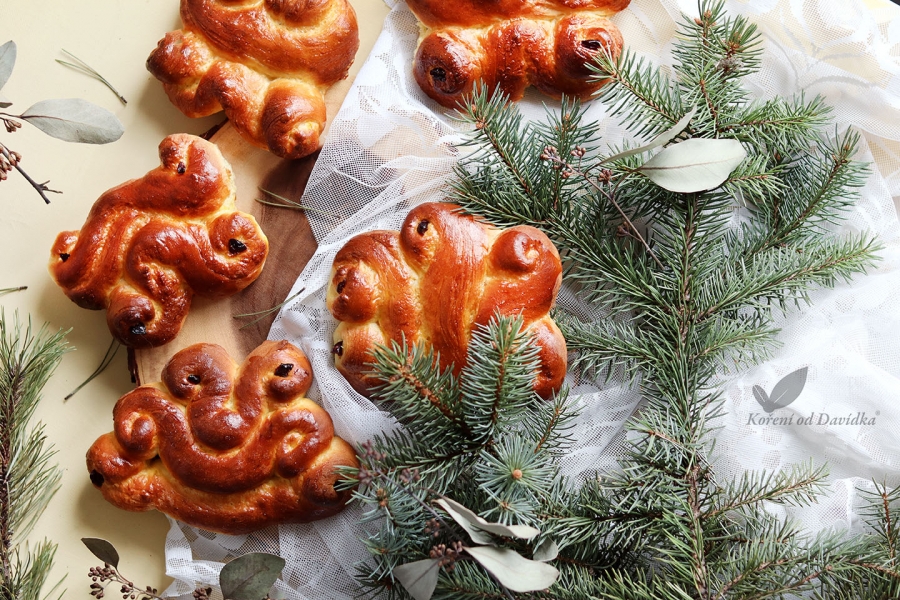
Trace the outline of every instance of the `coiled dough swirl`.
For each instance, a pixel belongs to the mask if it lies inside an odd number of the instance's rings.
[[[276,523],[311,521],[335,514],[343,508],[351,491],[335,491],[337,466],[359,466],[353,449],[334,433],[332,420],[326,411],[305,396],[313,377],[306,355],[287,341],[267,341],[254,350],[239,368],[220,346],[199,343],[177,353],[165,367],[161,383],[142,386],[120,398],[114,409],[114,431],[101,436],[87,452],[87,466],[91,480],[108,501],[121,508],[138,512],[155,508],[189,524],[209,530],[233,534],[251,531]]]
[[[324,92],[333,84],[346,77],[359,45],[358,27],[355,12],[347,0],[182,0],[180,10],[184,29],[168,32],[148,58],[147,68],[161,82],[171,101],[188,117],[201,117],[224,110],[229,119],[245,139],[284,158],[294,159],[309,155],[319,149],[326,119]]]
[[[166,137],[158,147],[162,166],[106,192],[95,202],[81,230],[60,232],[52,248],[49,267],[51,274],[70,299],[83,308],[107,311],[107,324],[114,337],[127,346],[140,348],[155,347],[166,343],[176,336],[186,318],[194,293],[213,298],[231,295],[247,287],[260,275],[268,253],[268,241],[253,217],[235,209],[235,186],[231,168],[214,144],[184,133]]]

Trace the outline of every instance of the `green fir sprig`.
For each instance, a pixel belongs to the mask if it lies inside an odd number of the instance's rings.
[[[404,429],[374,439],[353,482],[362,484],[357,496],[367,508],[367,518],[380,526],[364,541],[374,559],[360,567],[360,581],[372,592],[405,599],[409,592],[396,578],[397,567],[465,537],[453,524],[433,527],[434,495],[449,495],[487,519],[535,527],[556,546],[559,578],[550,589],[514,594],[469,560],[441,572],[434,598],[503,598],[741,600],[770,598],[891,599],[900,594],[900,571],[896,562],[898,492],[880,484],[868,498],[863,535],[828,530],[813,536],[766,510],[767,503],[806,507],[822,496],[828,468],[810,463],[779,472],[751,472],[732,482],[715,477],[714,432],[724,411],[720,383],[724,371],[763,361],[774,344],[775,315],[807,302],[810,290],[848,281],[874,264],[879,244],[871,235],[834,233],[864,183],[868,167],[854,160],[859,135],[852,131],[825,133],[829,109],[819,97],[754,101],[740,81],[760,67],[761,37],[747,18],[726,16],[722,1],[701,1],[697,18],[687,18],[678,30],[672,77],[626,49],[620,58],[600,57],[594,65],[598,78],[608,80],[599,97],[636,136],[663,142],[636,148],[605,148],[579,104],[568,101],[544,123],[525,122],[515,107],[482,91],[466,103],[461,118],[472,126],[467,144],[471,149],[458,166],[451,196],[468,210],[501,225],[531,224],[544,230],[561,249],[568,286],[608,317],[592,323],[561,314],[560,324],[582,377],[619,378],[638,386],[644,401],[629,422],[617,469],[573,482],[560,477],[557,458],[569,448],[564,426],[552,427],[554,413],[571,419],[571,404],[564,397],[548,404],[527,400],[528,377],[520,377],[491,400],[503,365],[498,331],[470,348],[469,361],[459,380],[437,370],[427,348],[395,346],[378,354],[376,372],[386,381],[379,400],[397,416]],[[502,397],[512,398],[506,423],[495,427],[488,409]],[[716,184],[691,184],[698,166],[716,172]],[[498,541],[525,555],[535,547],[515,540]],[[517,465],[528,465],[527,486],[512,475]],[[708,149],[728,149],[727,161]],[[688,148],[707,148],[694,158]]]
[[[41,391],[67,349],[64,332],[49,333],[45,328],[35,333],[30,322],[23,326],[16,317],[11,324],[0,310],[0,483],[0,596],[5,600],[38,600],[52,596],[57,591],[59,583],[48,591],[44,591],[57,546],[47,539],[28,546],[26,539],[59,486],[61,471],[52,461],[55,451],[47,440],[43,425],[31,422],[41,396]]]
[[[538,365],[537,353],[519,318],[498,317],[472,334],[466,366],[457,379],[450,369],[441,370],[433,352],[422,345],[397,344],[375,351],[375,371],[384,383],[375,392],[405,428],[379,436],[362,446],[360,469],[343,468],[344,486],[358,487],[353,496],[364,505],[364,522],[377,524],[364,541],[374,560],[359,566],[360,582],[375,594],[386,591],[391,598],[408,598],[398,579],[398,567],[432,560],[435,567],[435,598],[465,598],[469,592],[463,582],[477,581],[477,587],[494,590],[498,597],[513,597],[508,585],[501,584],[507,572],[480,567],[476,554],[481,552],[516,552],[515,564],[530,559],[546,539],[535,530],[521,538],[506,533],[495,539],[481,538],[450,508],[457,502],[493,523],[490,530],[503,532],[507,526],[542,524],[545,499],[562,483],[557,462],[570,441],[568,431],[577,412],[564,392],[549,401],[541,400],[532,389]],[[548,566],[532,564],[529,570],[546,571]],[[487,544],[475,553],[470,548]]]

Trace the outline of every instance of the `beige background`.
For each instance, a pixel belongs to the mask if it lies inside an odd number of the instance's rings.
[[[51,98],[80,97],[113,111],[125,125],[125,135],[117,142],[103,146],[76,145],[52,139],[27,124],[13,135],[0,128],[0,141],[23,155],[22,167],[37,182],[50,181],[50,187],[64,193],[50,196],[51,204],[47,206],[21,176],[13,172],[0,188],[0,288],[27,285],[28,290],[0,297],[0,304],[10,319],[14,311],[38,324],[46,322],[51,329],[71,329],[68,339],[74,351],[66,355],[47,388],[37,417],[46,423],[49,438],[59,451],[57,459],[63,471],[62,486],[30,539],[51,538],[59,547],[51,584],[68,573],[65,598],[89,597],[87,570],[98,562],[81,544],[80,537],[100,537],[110,540],[120,552],[122,573],[137,584],[162,589],[171,581],[164,574],[164,542],[169,523],[160,513],[129,513],[108,505],[90,484],[84,464],[84,453],[96,437],[112,429],[111,410],[116,400],[132,388],[122,348],[111,367],[65,404],[61,399],[97,367],[111,340],[102,313],[78,309],[53,283],[46,268],[50,247],[59,231],[79,228],[96,198],[109,188],[141,175],[158,165],[157,145],[166,135],[177,132],[200,134],[221,120],[221,116],[192,120],[181,115],[169,102],[157,81],[144,69],[145,60],[165,32],[179,27],[178,0],[30,0],[24,1],[0,0],[0,45],[13,38],[18,47],[17,64],[2,93],[15,104],[5,111],[18,115],[34,102]],[[350,75],[355,75],[375,41],[388,8],[379,0],[351,0],[358,14],[362,44]],[[102,73],[129,101],[125,107],[104,85],[54,61],[65,58],[60,48],[68,50]]]
[[[114,111],[126,126],[121,140],[106,146],[75,145],[55,140],[27,125],[12,136],[0,129],[0,140],[23,155],[22,167],[37,181],[50,180],[50,186],[65,193],[51,196],[52,204],[47,207],[24,179],[14,172],[0,187],[0,288],[27,285],[28,290],[0,298],[9,319],[15,310],[39,324],[47,322],[51,329],[72,328],[68,338],[75,351],[68,353],[47,387],[38,417],[46,423],[48,435],[59,451],[58,460],[63,470],[62,486],[32,536],[35,541],[47,536],[60,546],[51,584],[68,573],[66,597],[88,597],[87,569],[97,562],[80,543],[80,537],[102,537],[112,541],[122,554],[121,571],[138,584],[164,588],[170,581],[164,574],[164,542],[168,521],[159,513],[133,514],[108,506],[88,482],[83,455],[95,437],[111,429],[111,409],[116,400],[131,388],[123,349],[106,372],[66,404],[61,399],[98,365],[110,341],[103,314],[78,309],[55,287],[46,270],[50,247],[58,231],[80,227],[93,201],[104,191],[128,179],[139,177],[158,164],[156,146],[163,137],[174,132],[202,133],[221,119],[217,117],[195,120],[185,118],[168,102],[159,84],[145,71],[144,60],[165,32],[180,25],[177,0],[18,0],[0,0],[0,43],[13,38],[18,46],[18,62],[2,93],[15,103],[7,112],[21,112],[37,100],[79,96]],[[388,8],[379,0],[351,0],[359,15],[362,43],[352,74],[359,68],[378,34]],[[63,47],[102,72],[130,101],[124,107],[102,84],[54,62]],[[880,20],[899,13],[885,0],[864,0]]]

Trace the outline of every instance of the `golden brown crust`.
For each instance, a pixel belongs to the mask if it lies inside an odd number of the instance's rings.
[[[440,353],[442,367],[453,365],[457,374],[465,364],[468,343],[474,326],[487,324],[495,314],[523,317],[524,323],[540,348],[541,366],[534,389],[544,398],[561,388],[566,369],[566,350],[564,338],[548,314],[555,303],[562,271],[558,252],[546,235],[531,226],[519,226],[501,230],[459,213],[459,206],[443,203],[426,203],[412,210],[399,231],[374,231],[353,237],[336,255],[326,301],[330,312],[341,322],[334,333],[336,365],[355,389],[366,396],[377,382],[368,377],[374,346],[392,341],[424,342]]]
[[[578,11],[587,11],[608,17],[625,9],[632,0],[458,0],[451,2],[444,0],[407,0],[407,4],[421,22],[428,27],[438,27],[452,25],[479,28],[493,21],[529,18],[552,18]]]
[[[230,296],[252,283],[261,272],[268,252],[268,241],[252,216],[235,210],[235,187],[231,169],[215,145],[187,133],[166,137],[159,146],[161,166],[138,178],[105,192],[94,204],[80,231],[60,232],[51,251],[50,272],[67,296],[82,308],[107,310],[107,323],[114,337],[129,347],[155,347],[166,343],[176,336],[187,314],[194,293],[210,297]]]
[[[349,491],[336,492],[336,466],[359,466],[354,451],[345,441],[335,436],[329,414],[305,396],[312,381],[311,367],[305,355],[288,341],[268,341],[253,351],[239,369],[220,346],[199,343],[177,353],[165,367],[161,384],[140,387],[119,399],[114,410],[114,431],[99,438],[87,453],[87,467],[93,483],[113,505],[129,510],[142,511],[155,508],[191,525],[230,534],[245,533],[276,523],[313,521],[340,512],[351,495]]]
[[[325,124],[324,94],[328,87],[346,77],[359,45],[358,30],[355,13],[346,0],[181,0],[181,12],[184,28],[165,35],[147,61],[148,70],[162,82],[169,98],[185,114],[192,117],[205,116],[223,110],[241,134],[251,142],[285,158],[301,158],[321,147],[320,136]]]
[[[590,80],[591,73],[584,65],[604,49],[616,57],[621,51],[623,42],[620,30],[607,18],[628,6],[629,0],[468,0],[449,2],[442,0],[409,0],[410,8],[428,29],[421,37],[415,56],[414,75],[418,84],[427,95],[442,105],[452,108],[474,90],[477,82],[482,81],[491,92],[501,91],[514,100],[521,99],[527,86],[535,86],[544,93],[557,98],[564,94],[586,100],[603,85]]]

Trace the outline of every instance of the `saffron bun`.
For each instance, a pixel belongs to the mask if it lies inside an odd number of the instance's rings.
[[[527,87],[532,86],[555,98],[566,96],[587,99],[604,84],[595,80],[586,64],[603,51],[617,58],[624,42],[621,33],[610,17],[627,7],[629,0],[462,0],[453,3],[442,0],[408,0],[408,5],[421,23],[422,29],[414,61],[414,76],[421,89],[431,98],[443,106],[453,108],[474,91],[477,82],[483,82],[491,93],[502,92],[514,101],[521,99]]]
[[[326,121],[325,93],[330,86],[346,77],[360,44],[356,14],[348,0],[182,0],[180,10],[184,28],[166,34],[147,60],[147,69],[160,81],[173,104],[189,117],[207,116],[223,110],[236,129],[246,140],[283,158],[294,159],[310,155],[321,147],[321,137]]]
[[[229,534],[245,533],[278,523],[305,522],[328,517],[343,509],[352,492],[335,490],[338,466],[359,467],[351,445],[335,435],[332,420],[325,410],[305,396],[313,378],[307,356],[287,341],[265,341],[238,367],[220,346],[198,343],[175,354],[163,370],[161,382],[139,387],[119,399],[114,410],[114,431],[101,436],[88,451],[86,461],[92,483],[114,506],[133,511],[156,509],[196,527]]]
[[[235,209],[235,185],[231,167],[214,144],[186,133],[167,136],[158,147],[161,165],[144,176],[108,190],[94,203],[81,230],[60,232],[52,248],[49,267],[52,276],[68,297],[84,309],[106,310],[108,327],[115,338],[127,346],[137,348],[157,347],[170,341],[179,333],[195,294],[215,298],[232,295],[250,285],[261,273],[268,253],[268,241],[253,216]]]
[[[562,268],[558,251],[546,235],[534,227],[522,226],[501,229],[462,214],[458,206],[446,203],[425,203],[411,210],[399,231],[374,231],[354,236],[336,254],[326,299],[331,314],[340,322],[335,331],[333,352],[336,366],[355,390],[367,396],[378,382],[370,374],[373,350],[378,344],[389,345],[391,341],[412,343],[423,342],[439,354],[442,368],[453,367],[457,375],[465,365],[469,341],[474,327],[487,324],[495,314],[522,317],[524,326],[539,348],[540,367],[535,376],[535,392],[547,398],[560,389],[566,372],[566,347],[564,338],[549,313],[555,302],[561,282]]]

